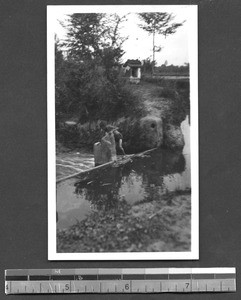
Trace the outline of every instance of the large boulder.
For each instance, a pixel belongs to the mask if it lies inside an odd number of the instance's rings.
[[[123,136],[123,147],[127,153],[135,153],[162,146],[163,140],[163,126],[162,119],[158,117],[150,115],[145,116],[139,119],[137,118],[130,119],[132,118],[123,118],[118,120],[114,125],[118,127]]]
[[[108,122],[108,124],[118,127],[123,136],[123,147],[127,153],[136,153],[157,147],[164,147],[170,149],[183,149],[185,143],[183,134],[179,126],[171,124],[163,124],[162,119],[153,115],[148,115],[141,118],[121,118],[114,122]],[[74,131],[75,135],[71,140],[76,141],[76,146],[81,148],[87,146],[92,148],[94,144],[101,141],[100,120],[99,121],[90,123],[80,124],[77,125]],[[110,149],[104,149],[105,146],[102,142],[102,147],[99,143],[95,151],[97,156],[98,157],[96,164],[101,164],[110,161],[109,155]],[[67,137],[72,136],[69,128],[65,135]],[[105,158],[103,156],[103,152],[106,153]]]
[[[165,126],[165,132],[164,136],[163,145],[164,146],[169,149],[177,149],[182,150],[185,144],[184,137],[184,136],[180,127],[180,126],[175,125],[171,124],[169,124]]]
[[[149,149],[162,146],[163,136],[163,128],[162,119],[155,116],[147,115],[149,116],[144,117],[140,119],[140,140],[144,147],[148,149]]]

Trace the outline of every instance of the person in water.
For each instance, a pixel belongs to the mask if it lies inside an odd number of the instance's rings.
[[[114,127],[111,125],[106,125],[105,123],[101,122],[100,124],[100,128],[107,134],[113,133],[115,141],[116,149],[117,154],[126,155],[122,145],[123,137],[121,133],[117,130],[119,128]]]
[[[117,154],[120,153],[122,153],[120,154],[124,156],[126,155],[124,150],[122,146],[123,137],[121,133],[115,128],[113,131],[114,136],[116,145],[116,150]]]
[[[116,153],[116,147],[115,140],[113,132],[114,131],[107,127],[105,127],[101,130],[104,132],[104,136],[101,138],[101,142],[103,151],[103,153],[105,153],[107,161],[115,161],[117,160]]]

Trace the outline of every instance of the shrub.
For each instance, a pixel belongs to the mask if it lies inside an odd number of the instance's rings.
[[[159,98],[160,97],[172,99],[175,99],[176,97],[176,92],[177,94],[176,90],[166,87],[164,87],[164,88],[160,90]]]

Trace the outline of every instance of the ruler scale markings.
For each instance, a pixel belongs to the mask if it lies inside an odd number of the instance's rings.
[[[6,294],[23,293],[52,293],[106,293],[130,293],[135,292],[142,293],[155,292],[159,293],[166,292],[197,292],[202,291],[221,292],[226,291],[232,292],[236,291],[236,268],[168,268],[151,269],[68,269],[24,270],[20,269],[16,270],[5,270],[5,290]],[[45,282],[48,286],[43,287],[42,284]],[[74,285],[78,283],[78,288]]]

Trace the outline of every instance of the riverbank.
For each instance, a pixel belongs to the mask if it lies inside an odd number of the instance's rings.
[[[120,198],[118,202],[118,206],[107,211],[105,207],[94,210],[83,220],[65,229],[57,230],[57,252],[71,253],[76,252],[154,252],[191,251],[191,190],[187,189],[184,191],[176,191],[167,193],[161,197],[155,196],[151,201],[136,203],[134,205],[128,204],[124,198]]]
[[[138,99],[141,112],[138,116],[130,111],[128,116],[113,120],[105,120],[110,124],[118,126],[124,137],[123,145],[127,153],[137,153],[151,148],[146,144],[147,136],[153,132],[149,130],[143,138],[144,126],[141,118],[149,117],[148,122],[153,118],[155,124],[159,118],[162,125],[159,131],[159,143],[163,147],[173,149],[178,148],[183,149],[183,137],[180,128],[180,124],[185,118],[190,106],[189,99],[189,81],[158,80],[154,79],[151,81],[143,81],[138,85],[130,85],[129,88],[131,94],[135,96],[134,98]],[[101,136],[99,125],[100,120],[96,120],[84,123],[73,122],[66,126],[66,118],[57,129],[57,145],[63,146],[69,149],[78,149],[87,148],[92,149],[94,143],[100,140]],[[151,147],[156,147],[154,136],[154,141],[151,145]]]
[[[57,233],[57,251],[62,253],[91,252],[166,252],[191,251],[191,204],[189,128],[190,124],[189,111],[189,94],[188,83],[184,87],[170,86],[165,86],[150,82],[144,82],[139,85],[129,85],[133,92],[144,105],[146,115],[161,119],[162,124],[161,133],[163,142],[161,147],[149,155],[134,159],[126,164],[104,170],[93,172],[86,177],[81,175],[61,183],[57,185],[57,210],[58,214]],[[94,139],[98,137],[98,122],[76,125],[76,137],[77,145],[65,148],[60,144],[57,157],[61,165],[64,160],[69,170],[74,162],[74,152],[78,161],[84,161],[92,151]],[[124,137],[124,148],[131,152],[140,152],[139,134],[138,119],[134,116],[112,122],[112,124],[118,125]],[[77,154],[80,149],[86,149],[87,145],[91,146],[87,156],[83,153]],[[179,136],[183,147],[175,149]],[[61,177],[67,168],[65,167],[60,170]],[[172,146],[170,137],[173,132],[173,142]]]

